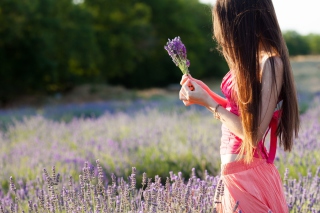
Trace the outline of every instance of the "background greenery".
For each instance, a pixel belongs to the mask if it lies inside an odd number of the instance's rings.
[[[0,5],[0,104],[5,107],[8,102],[24,95],[44,95],[68,92],[76,86],[85,83],[99,83],[113,85],[121,85],[132,89],[154,87],[162,87],[179,81],[181,74],[174,65],[163,48],[168,38],[180,36],[187,47],[192,73],[199,78],[212,77],[220,77],[228,70],[225,62],[215,49],[216,45],[212,38],[212,23],[210,6],[202,4],[195,0],[163,0],[159,1],[147,0],[90,0],[73,2],[69,0],[1,0]],[[320,35],[310,35],[302,36],[295,32],[286,32],[284,34],[291,55],[304,54],[320,54]]]

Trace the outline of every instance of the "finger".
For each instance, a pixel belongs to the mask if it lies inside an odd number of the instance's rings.
[[[181,91],[182,89],[182,92],[188,101],[189,99],[189,97],[191,90],[190,86],[193,85],[189,83],[191,83],[190,80],[187,80],[182,86]]]
[[[195,90],[201,87],[196,81],[192,81],[192,84],[191,85],[194,89]],[[191,81],[190,80],[190,82],[191,82]]]
[[[188,101],[183,101],[183,102],[185,106],[189,106],[193,104],[194,103],[192,103]]]
[[[209,86],[207,86],[207,85],[200,80],[193,78],[189,73],[188,76],[191,81],[192,79],[192,81],[198,83],[196,84],[200,84],[198,85],[204,88]]]
[[[188,80],[189,76],[187,75],[183,75],[181,81],[180,80],[180,85],[182,85]]]
[[[183,100],[187,100],[185,95],[184,95],[182,90],[180,90],[179,95],[179,99],[183,101]]]
[[[188,92],[186,92],[184,88],[181,88],[181,89],[179,93],[179,99],[183,101],[189,101],[189,97]]]
[[[188,81],[185,82],[185,83],[188,87],[190,91],[194,91],[195,89],[194,85],[193,84],[197,83],[193,81],[192,82],[189,78]]]
[[[182,85],[188,80],[192,80],[192,82],[196,82],[196,83],[200,80],[195,79],[189,74],[187,75],[183,75],[181,80],[180,83]],[[191,91],[195,90],[194,89],[194,88],[191,83],[190,86],[189,85]]]
[[[180,95],[179,99],[183,101],[181,102],[183,102],[185,106],[189,106],[193,104],[194,103],[192,103],[186,99],[186,98],[181,92]]]
[[[187,74],[188,78],[193,80],[194,78],[190,75],[192,74]]]

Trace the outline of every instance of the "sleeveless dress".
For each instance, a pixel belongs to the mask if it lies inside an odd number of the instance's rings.
[[[254,160],[249,164],[244,163],[242,160],[236,161],[221,165],[221,177],[224,187],[224,192],[222,196],[220,196],[220,202],[217,206],[218,212],[225,213],[232,213],[237,201],[238,203],[238,207],[236,212],[249,213],[266,213],[270,212],[277,213],[288,213],[289,211],[285,198],[279,173],[273,162],[276,154],[277,138],[276,131],[280,112],[276,111],[274,114],[269,126],[267,133],[271,128],[269,153],[264,145],[264,139],[258,143],[257,149],[253,150],[254,154]],[[235,135],[224,125],[222,125],[222,133],[220,151],[221,155],[226,154],[238,154],[242,140]],[[226,108],[229,111],[239,116],[238,107],[236,103],[232,98],[233,82],[232,73],[230,70],[223,79],[221,85],[221,89],[228,102]]]

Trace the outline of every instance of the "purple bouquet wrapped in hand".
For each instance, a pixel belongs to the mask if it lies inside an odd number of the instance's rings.
[[[165,48],[175,64],[179,67],[182,72],[182,73],[187,75],[189,72],[188,67],[190,66],[190,62],[187,58],[187,53],[185,45],[182,42],[179,36],[177,37],[176,37],[172,40],[168,39],[167,46],[163,47]]]

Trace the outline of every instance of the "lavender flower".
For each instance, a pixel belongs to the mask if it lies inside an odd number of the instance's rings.
[[[179,36],[172,39],[173,40],[168,39],[167,46],[164,47],[167,51],[169,55],[172,59],[175,64],[175,65],[179,67],[183,74],[188,74],[189,72],[188,67],[190,66],[190,62],[187,58],[187,53],[185,45],[182,42]]]
[[[222,179],[217,176],[212,176],[207,172],[205,180],[195,177],[191,177],[185,182],[179,171],[177,176],[172,171],[171,175],[175,177],[171,186],[169,177],[167,177],[167,184],[162,186],[160,176],[156,176],[154,182],[149,178],[145,177],[148,181],[148,187],[145,189],[130,185],[130,177],[127,182],[123,177],[117,178],[113,175],[114,182],[112,182],[106,186],[106,192],[102,195],[98,194],[99,182],[99,172],[94,174],[94,181],[85,182],[79,178],[79,181],[75,181],[70,177],[65,179],[64,175],[58,183],[58,186],[52,185],[53,188],[47,188],[47,179],[44,175],[42,182],[30,180],[25,184],[31,187],[29,196],[19,197],[19,200],[7,194],[0,195],[0,213],[5,212],[17,212],[18,208],[22,212],[106,212],[133,213],[152,212],[156,213],[171,212],[186,212],[190,213],[201,212],[217,212],[217,206],[223,209],[221,202],[221,197],[224,196],[224,187]],[[297,180],[288,177],[289,194],[287,194],[286,198],[290,212],[303,212],[308,213],[319,212],[320,208],[319,203],[319,176],[312,174],[308,176],[302,176]],[[239,202],[235,202],[232,212],[241,212]],[[23,190],[23,185],[18,183],[17,191]],[[53,191],[55,191],[55,194],[60,196],[51,197]],[[98,167],[102,167],[99,161],[96,161]],[[10,184],[15,185],[12,177]],[[133,174],[136,174],[136,170],[133,166]],[[117,190],[112,194],[113,187]],[[84,168],[88,168],[87,162]],[[306,191],[308,196],[304,198]],[[90,192],[87,196],[85,191]],[[78,177],[83,177],[83,174]],[[304,192],[301,193],[302,188]]]

